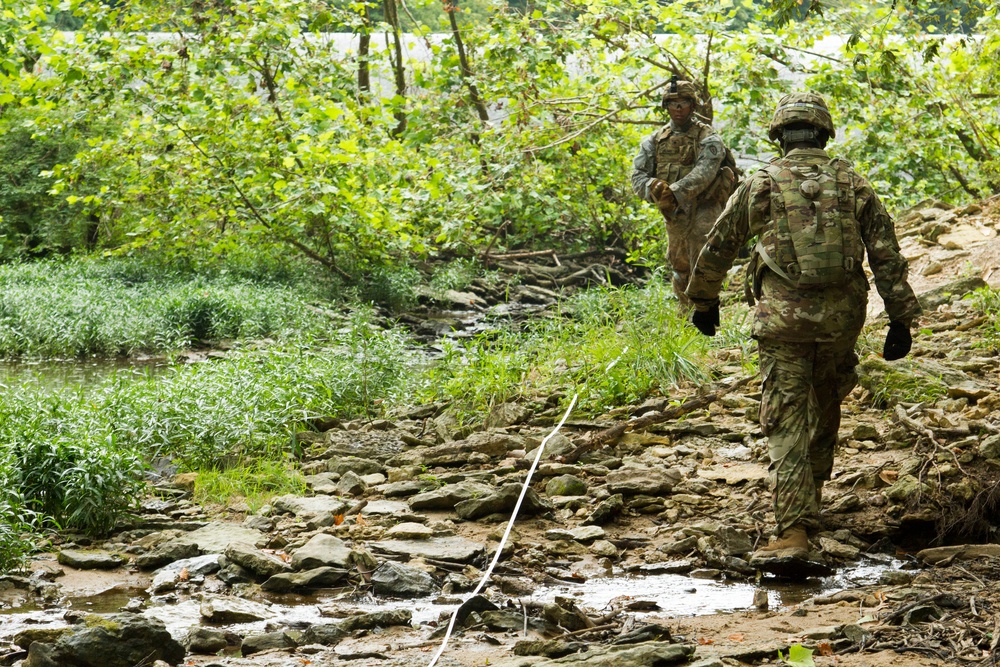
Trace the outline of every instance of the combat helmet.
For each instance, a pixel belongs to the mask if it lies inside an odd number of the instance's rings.
[[[778,141],[782,134],[782,127],[795,123],[807,123],[827,132],[830,139],[835,137],[835,131],[829,110],[822,96],[812,92],[789,93],[780,99],[770,124],[768,136],[773,141]]]
[[[675,99],[689,99],[696,108],[700,105],[700,100],[698,96],[697,87],[690,81],[678,79],[676,76],[672,76],[661,98],[661,106],[665,109],[668,102]]]

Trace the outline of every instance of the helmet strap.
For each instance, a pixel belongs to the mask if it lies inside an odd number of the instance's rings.
[[[820,134],[815,128],[792,129],[784,129],[782,133],[783,144],[800,143],[806,142],[820,144]]]

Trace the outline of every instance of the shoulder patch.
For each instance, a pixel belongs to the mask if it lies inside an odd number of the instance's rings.
[[[714,143],[709,143],[706,147],[706,149],[710,155],[714,157],[719,155],[721,149]]]

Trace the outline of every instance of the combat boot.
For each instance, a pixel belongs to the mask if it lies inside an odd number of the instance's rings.
[[[788,558],[807,559],[809,552],[809,542],[807,532],[804,526],[797,524],[784,530],[774,542],[757,550],[751,557],[751,563],[755,560],[782,558]]]
[[[815,495],[817,507],[820,507],[822,504],[822,498],[823,480],[815,480]]]

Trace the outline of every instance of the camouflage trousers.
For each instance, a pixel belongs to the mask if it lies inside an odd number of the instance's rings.
[[[769,467],[777,535],[796,523],[813,530],[819,526],[819,510],[815,494],[817,482],[830,480],[834,453],[841,417],[841,403],[857,382],[856,367],[858,359],[854,351],[856,335],[842,341],[825,343],[796,343],[767,339],[758,340],[759,358],[763,384],[760,424],[768,441]]]
[[[684,308],[691,308],[691,303],[685,292],[694,266],[712,228],[716,220],[723,210],[723,206],[714,201],[701,203],[691,212],[680,212],[673,216],[666,218],[666,226],[668,238],[668,260],[673,271],[672,288]]]

